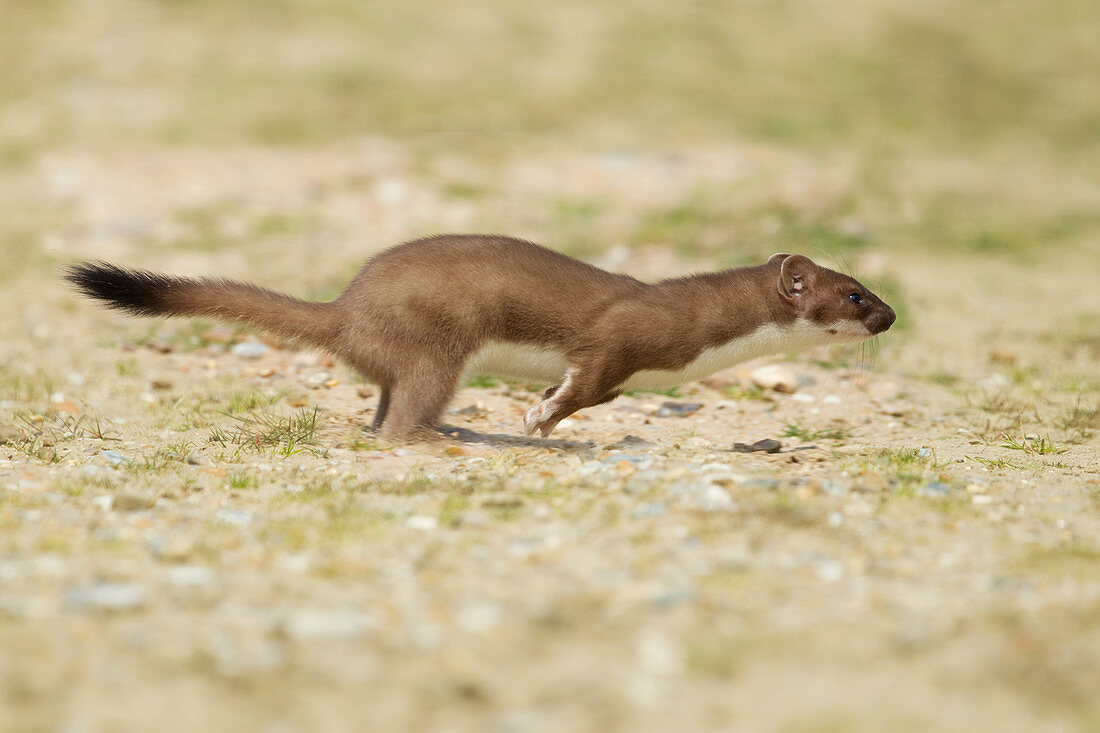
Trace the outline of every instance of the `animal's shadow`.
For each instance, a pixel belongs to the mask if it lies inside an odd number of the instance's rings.
[[[463,443],[480,444],[501,448],[545,448],[573,452],[590,450],[598,446],[592,441],[581,442],[555,439],[546,439],[495,433],[482,433],[465,428],[444,425],[436,428],[436,432],[449,438]]]
[[[572,453],[584,453],[599,448],[640,449],[653,447],[657,444],[630,434],[617,441],[605,444],[589,440],[584,442],[555,439],[547,439],[496,433],[483,433],[461,427],[444,425],[434,428],[435,432],[448,439],[461,443],[483,445],[499,448],[540,448]],[[368,425],[361,430],[367,434],[375,433]]]

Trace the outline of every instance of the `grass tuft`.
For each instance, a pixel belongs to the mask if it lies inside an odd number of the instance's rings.
[[[327,452],[318,448],[316,439],[318,408],[311,410],[300,409],[288,416],[274,416],[261,413],[243,417],[223,413],[238,423],[234,429],[226,430],[216,427],[210,429],[210,441],[226,448],[233,447],[235,456],[245,453],[271,454],[288,457],[307,450],[317,455],[323,455]]]
[[[825,440],[844,441],[853,436],[853,429],[846,427],[837,426],[815,430],[804,427],[799,421],[785,424],[782,436],[798,438],[804,442],[811,442],[819,440]]]
[[[1052,441],[1048,436],[1011,435],[1002,433],[1002,447],[1022,451],[1029,454],[1038,455],[1061,454],[1069,450],[1068,446],[1061,446]]]

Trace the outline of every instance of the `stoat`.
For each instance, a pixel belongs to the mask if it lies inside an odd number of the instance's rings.
[[[896,318],[893,309],[853,278],[820,266],[802,255],[774,254],[766,264],[647,283],[607,271],[527,241],[504,236],[442,235],[400,244],[370,259],[335,301],[307,302],[247,283],[217,278],[182,278],[94,261],[71,266],[65,276],[81,293],[136,315],[205,317],[244,324],[327,350],[380,386],[381,394],[373,426],[383,437],[398,441],[437,438],[434,428],[465,375],[484,374],[541,381],[554,385],[524,417],[524,432],[547,437],[559,422],[579,409],[613,400],[625,390],[674,386],[763,355],[827,344],[859,341],[888,330]]]

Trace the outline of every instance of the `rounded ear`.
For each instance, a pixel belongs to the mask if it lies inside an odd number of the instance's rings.
[[[778,291],[783,298],[790,302],[807,291],[813,270],[817,266],[808,258],[801,255],[789,255],[782,262],[778,284]]]
[[[782,262],[787,258],[791,256],[789,253],[775,253],[769,257],[766,264],[771,265]]]

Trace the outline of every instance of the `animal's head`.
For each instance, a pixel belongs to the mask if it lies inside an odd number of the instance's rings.
[[[797,317],[819,327],[838,341],[861,341],[888,330],[896,318],[895,312],[883,301],[854,278],[820,266],[805,256],[777,253],[768,260],[768,265],[776,269],[777,290],[781,299],[793,309]]]

